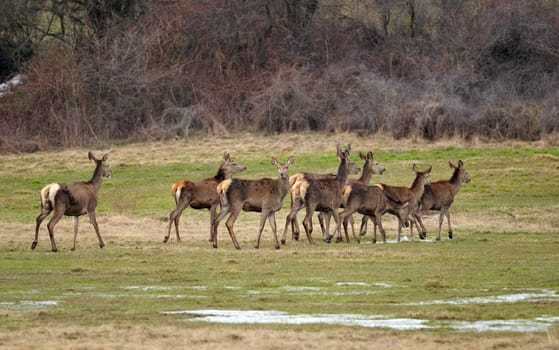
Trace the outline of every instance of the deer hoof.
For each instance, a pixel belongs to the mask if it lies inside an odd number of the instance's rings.
[[[31,249],[32,250],[34,250],[36,247],[38,242],[34,242],[36,241],[32,242]]]
[[[297,233],[293,235],[293,239],[296,241],[300,240],[299,239],[299,234]]]
[[[453,239],[453,233],[451,230],[448,234],[449,239]]]
[[[376,239],[373,239],[372,242],[374,244],[376,244],[377,243]]]
[[[326,236],[328,237],[324,238],[324,241],[327,243],[331,243],[332,237],[333,236]]]
[[[169,239],[169,238],[168,236],[164,237],[163,242],[163,243],[167,243]]]
[[[282,239],[281,242],[282,245],[285,245],[286,243],[285,239]]]
[[[343,238],[339,237],[336,238],[336,243],[338,243],[343,242]]]

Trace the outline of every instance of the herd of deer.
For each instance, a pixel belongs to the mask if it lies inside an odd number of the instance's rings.
[[[369,218],[374,223],[373,242],[376,242],[377,227],[385,243],[386,237],[381,218],[386,212],[398,218],[397,242],[400,242],[402,227],[409,226],[413,238],[413,225],[417,228],[420,239],[426,239],[426,230],[421,218],[423,214],[430,210],[440,211],[437,241],[441,239],[441,229],[445,215],[448,223],[448,235],[451,240],[453,234],[449,209],[462,184],[471,181],[461,159],[456,165],[449,161],[453,174],[449,180],[430,182],[431,165],[422,172],[413,164],[415,178],[410,187],[380,184],[368,185],[373,174],[382,174],[386,169],[374,161],[372,151],[365,154],[359,152],[360,159],[364,161],[361,177],[357,180],[348,180],[348,175],[360,173],[361,169],[350,159],[350,146],[344,149],[338,146],[337,153],[339,164],[337,174],[317,174],[300,172],[290,177],[287,169],[295,162],[292,156],[282,163],[272,156],[271,163],[278,169],[277,179],[266,178],[255,180],[233,178],[233,174],[244,171],[246,167],[239,165],[226,153],[215,177],[196,182],[182,180],[172,184],[172,193],[176,206],[169,216],[167,232],[163,242],[167,243],[174,223],[177,243],[181,241],[179,233],[179,223],[182,212],[189,206],[194,209],[210,209],[210,233],[209,240],[216,249],[219,223],[228,215],[226,225],[235,249],[241,249],[232,228],[241,210],[260,212],[260,222],[255,248],[259,248],[262,232],[267,218],[271,226],[275,248],[280,249],[276,226],[275,213],[281,209],[285,196],[290,193],[291,205],[281,240],[282,245],[286,243],[287,232],[291,226],[292,239],[299,240],[298,211],[304,207],[306,211],[303,224],[308,242],[314,244],[312,218],[315,210],[318,214],[324,240],[328,242],[335,236],[338,243],[343,240],[341,230],[343,225],[346,241],[350,242],[347,224],[351,223],[353,237],[358,243],[366,231]],[[100,248],[105,247],[96,220],[97,196],[103,177],[111,177],[111,170],[107,162],[107,153],[99,160],[89,151],[88,158],[96,164],[91,180],[72,184],[52,183],[41,189],[41,212],[36,220],[35,238],[30,249],[37,246],[39,228],[43,220],[54,210],[53,216],[47,225],[53,252],[57,250],[54,237],[54,227],[64,215],[74,217],[74,238],[72,250],[75,249],[79,216],[88,214],[98,237]],[[359,235],[354,232],[352,215],[356,212],[363,215]],[[333,216],[336,226],[334,234],[330,235],[329,221]],[[221,205],[221,213],[216,212]]]

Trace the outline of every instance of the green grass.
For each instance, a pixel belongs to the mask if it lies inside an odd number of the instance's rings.
[[[423,150],[391,151],[387,148],[375,149],[375,158],[388,169],[382,177],[375,175],[374,182],[409,185],[412,180],[411,164],[416,161],[421,168],[433,164],[432,181],[450,177],[449,161],[463,160],[473,182],[462,187],[452,210],[464,219],[455,225],[455,239],[432,243],[370,244],[371,235],[365,236],[365,244],[327,244],[322,242],[315,218],[316,245],[290,241],[278,251],[274,250],[267,224],[260,250],[253,250],[258,214],[242,213],[236,227],[242,251],[233,250],[224,226],[220,226],[219,249],[213,250],[207,241],[207,211],[186,210],[181,223],[183,244],[166,244],[160,243],[166,228],[166,217],[174,206],[169,192],[170,183],[182,178],[197,180],[213,176],[219,163],[206,158],[190,163],[175,161],[138,165],[124,155],[112,162],[113,178],[105,181],[101,190],[98,216],[107,247],[100,251],[90,225],[82,224],[76,252],[70,251],[71,221],[57,227],[58,254],[51,253],[44,222],[37,250],[30,251],[35,217],[39,213],[38,192],[45,184],[56,180],[68,182],[89,178],[92,166],[84,159],[76,169],[44,166],[2,177],[0,183],[0,221],[10,232],[1,232],[0,262],[0,332],[21,332],[34,327],[93,326],[116,321],[126,324],[154,324],[185,328],[184,316],[163,315],[162,311],[208,309],[275,310],[297,313],[350,313],[433,320],[487,320],[532,319],[543,316],[559,316],[559,299],[500,303],[420,304],[428,302],[540,292],[544,290],[559,291],[559,219],[557,215],[559,192],[559,149],[481,147],[476,149],[442,146]],[[296,161],[292,171],[336,171],[335,153],[324,150],[298,154],[291,149],[278,152],[279,159],[295,153]],[[231,152],[235,160],[248,167],[244,178],[275,177],[268,154],[239,150]],[[149,221],[151,226],[117,226],[116,214]],[[19,307],[22,301],[41,301],[58,300],[57,306],[34,308]],[[284,209],[275,216],[281,234],[289,202],[287,198]],[[14,162],[9,156],[0,156],[0,166]],[[288,326],[261,325],[265,329],[292,329]],[[317,327],[308,324],[301,329],[312,333]],[[428,227],[430,238],[434,236],[434,219]],[[450,332],[440,328],[434,334]],[[396,233],[389,231],[389,239]]]

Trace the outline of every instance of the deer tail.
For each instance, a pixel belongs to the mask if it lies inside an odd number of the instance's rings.
[[[51,183],[43,188],[40,193],[41,193],[41,206],[44,207],[54,207],[54,203],[57,192],[59,191],[61,187],[60,184],[56,183]]]
[[[351,185],[350,184],[346,184],[343,189],[342,196],[343,199],[343,203],[346,204],[351,193],[352,189]]]
[[[232,179],[227,179],[225,180],[220,182],[217,186],[217,192],[220,198],[220,201],[222,206],[226,206],[227,204],[227,193],[230,186],[232,182]]]
[[[304,174],[302,173],[297,173],[293,175],[289,178],[289,181],[290,187],[294,185],[297,182],[303,179],[304,178]]]
[[[171,192],[176,203],[178,203],[182,190],[186,184],[186,182],[185,180],[181,180],[179,181],[174,183],[171,187]]]

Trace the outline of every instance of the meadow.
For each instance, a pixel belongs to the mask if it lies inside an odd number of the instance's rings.
[[[117,144],[93,151],[98,157],[108,151],[113,177],[105,180],[99,194],[97,218],[106,247],[100,250],[94,230],[85,216],[81,220],[76,250],[72,252],[72,219],[64,218],[54,229],[59,252],[52,254],[44,220],[36,250],[31,250],[36,217],[40,211],[39,190],[54,181],[71,182],[90,179],[93,168],[84,149],[0,155],[0,349],[56,348],[65,349],[150,349],[167,347],[206,349],[278,349],[361,348],[559,349],[559,185],[559,147],[541,143],[488,143],[458,140],[430,143],[420,140],[398,141],[382,137],[360,137],[350,134],[305,134],[269,135],[237,134],[219,138],[201,137],[175,141]],[[448,161],[462,160],[473,181],[463,185],[451,209],[455,239],[448,240],[444,222],[441,242],[435,241],[438,213],[431,213],[424,219],[429,234],[424,242],[406,232],[406,240],[396,245],[396,220],[385,215],[388,244],[372,244],[370,231],[360,243],[323,243],[316,214],[313,221],[315,245],[289,239],[278,251],[273,248],[270,227],[266,225],[259,250],[254,250],[259,214],[242,212],[235,226],[241,250],[234,249],[224,224],[220,224],[217,250],[209,242],[209,212],[187,208],[181,217],[181,243],[177,245],[173,230],[169,243],[162,243],[169,213],[174,207],[169,186],[179,179],[200,180],[214,175],[225,150],[248,170],[238,176],[245,178],[276,177],[270,155],[284,161],[292,154],[296,159],[289,172],[336,172],[336,144],[352,144],[352,159],[361,166],[357,152],[373,150],[375,159],[388,169],[383,175],[374,175],[371,182],[409,186],[413,179],[412,164],[433,166],[432,181],[451,177]],[[279,234],[283,233],[289,202],[289,195],[276,217]]]

